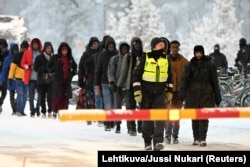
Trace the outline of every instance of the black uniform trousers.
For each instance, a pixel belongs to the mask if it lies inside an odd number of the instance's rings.
[[[163,142],[164,128],[165,121],[153,120],[149,120],[151,121],[142,121],[142,133],[143,133],[142,137],[144,138],[144,142],[147,143],[151,143],[152,139],[154,144]],[[157,93],[145,91],[143,91],[142,94],[142,103],[141,105],[143,109],[150,109],[165,108],[166,104],[165,106],[166,102],[165,91],[164,91]]]

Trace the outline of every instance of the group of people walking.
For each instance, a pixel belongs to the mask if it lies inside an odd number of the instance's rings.
[[[42,118],[51,117],[56,118],[59,110],[68,108],[69,100],[72,96],[71,82],[74,75],[78,74],[78,84],[82,89],[75,109],[88,109],[92,108],[109,110],[110,109],[121,108],[125,102],[126,109],[132,109],[183,108],[193,108],[214,107],[219,106],[221,99],[217,74],[218,60],[223,66],[227,67],[227,61],[224,55],[218,58],[219,45],[215,45],[215,53],[208,56],[205,55],[205,51],[202,45],[195,45],[193,51],[194,57],[189,61],[183,55],[179,53],[181,43],[176,40],[170,41],[164,37],[154,37],[150,42],[151,48],[147,51],[143,51],[143,42],[138,36],[131,39],[130,43],[124,41],[120,43],[117,50],[116,41],[110,36],[106,34],[101,41],[96,37],[91,37],[78,63],[74,60],[70,45],[63,41],[59,46],[55,55],[52,43],[48,41],[43,43],[37,38],[32,39],[30,43],[23,41],[19,47],[16,43],[11,43],[9,48],[5,39],[0,39],[0,62],[1,67],[0,80],[1,96],[0,101],[0,112],[2,112],[2,105],[8,89],[10,94],[10,102],[14,115],[25,116],[25,106],[27,98],[29,96],[30,117],[41,114]],[[178,144],[180,121],[145,121],[135,120],[133,121],[127,121],[127,130],[129,135],[134,136],[141,132],[144,142],[145,150],[162,150],[164,147],[164,142]],[[193,141],[193,145],[207,146],[206,140],[208,128],[208,118],[203,120],[192,120]],[[110,131],[115,126],[115,133],[121,133],[121,121],[112,122],[107,121],[103,122],[105,131]],[[37,89],[38,95],[38,100],[34,102],[34,96]],[[18,95],[15,100],[15,93]]]
[[[130,44],[125,41],[121,42],[116,50],[116,41],[110,36],[104,36],[101,42],[95,37],[91,37],[85,51],[80,59],[78,75],[80,85],[86,94],[85,104],[79,104],[76,108],[93,108],[93,105],[88,106],[87,104],[94,104],[95,108],[107,110],[117,108],[121,108],[123,103],[125,102],[126,109],[135,109],[139,108],[144,109],[169,108],[181,108],[184,100],[186,102],[184,107],[191,108],[214,107],[219,104],[221,100],[218,81],[216,70],[216,66],[205,53],[203,46],[199,45],[194,47],[194,58],[189,62],[184,56],[179,53],[180,47],[180,42],[175,40],[170,42],[166,37],[154,37],[150,42],[151,49],[147,51],[143,51],[143,42],[138,36],[131,39]],[[145,121],[135,120],[133,121],[127,121],[127,131],[131,136],[135,136],[139,133],[142,133],[146,150],[162,150],[164,147],[164,140],[168,143],[179,143],[179,130],[180,126],[179,121]],[[206,146],[206,136],[208,128],[208,120],[193,120],[192,124],[194,140],[193,145]],[[112,127],[115,127],[115,133],[120,133],[121,121],[111,122],[104,122],[104,131],[110,131]],[[93,96],[87,96],[87,92],[91,92]]]
[[[35,116],[45,118],[47,117],[52,118],[52,117],[56,118],[60,109],[68,109],[68,100],[72,97],[71,84],[72,77],[77,74],[77,65],[72,55],[70,46],[65,42],[61,43],[58,49],[58,53],[54,55],[53,47],[51,42],[45,42],[42,48],[42,43],[39,38],[34,38],[28,44],[28,41],[23,41],[20,46],[20,51],[17,43],[11,43],[9,49],[6,39],[0,39],[1,57],[1,71],[0,75],[1,101],[1,112],[2,110],[2,105],[6,95],[7,89],[8,88],[10,95],[10,101],[13,115],[22,116],[26,116],[25,109],[27,97],[29,101],[30,116],[33,117]],[[34,100],[36,92],[38,93],[38,99]],[[16,98],[14,97],[16,92]]]

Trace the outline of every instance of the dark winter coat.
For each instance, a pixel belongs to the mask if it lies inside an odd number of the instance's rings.
[[[6,57],[7,57],[9,53],[8,50],[8,49],[5,50],[7,51],[3,52],[0,48],[0,72],[1,72],[3,64],[3,62],[5,58]],[[0,41],[0,45],[2,45],[7,48],[7,47],[8,47],[8,43],[7,43],[6,39],[2,39],[1,37]]]
[[[107,39],[105,47],[106,49],[103,53],[99,55],[97,64],[95,74],[94,83],[95,81],[94,85],[98,85],[100,86],[102,84],[109,84],[108,78],[107,76],[108,66],[110,58],[118,54],[117,50],[115,48],[113,52],[109,52],[108,49],[108,45],[111,43],[113,43],[116,47],[114,39],[110,37],[110,38]]]
[[[123,60],[124,60],[121,67],[121,74],[118,81],[117,86],[124,88],[122,89],[130,90],[132,87],[132,81],[131,81],[133,69],[135,68],[137,60],[138,62],[141,56],[145,54],[143,51],[143,48],[141,39],[137,37],[133,37],[131,41],[131,48],[132,52],[124,56]],[[134,42],[139,42],[141,45],[141,49],[137,51],[134,47]]]
[[[202,56],[201,61],[200,61],[195,57],[192,58],[190,62],[187,63],[185,67],[184,72],[181,78],[180,89],[180,98],[185,101],[185,108],[196,108],[211,107],[215,107],[215,103],[218,106],[221,100],[221,97],[218,80],[216,66],[209,58],[208,56]]]
[[[48,68],[50,72],[51,74],[52,72],[52,96],[60,96],[62,92],[62,84],[66,84],[67,89],[66,92],[68,97],[71,98],[72,96],[72,90],[71,83],[73,76],[77,74],[77,65],[72,55],[72,51],[70,47],[67,43],[63,42],[62,42],[59,47],[58,50],[58,54],[57,54],[53,56],[52,57],[48,63]],[[63,65],[61,60],[62,52],[61,54],[61,49],[63,46],[67,46],[68,48],[68,75],[67,80],[64,80]]]
[[[51,84],[46,82],[45,83],[44,76],[45,74],[50,75],[51,75],[48,70],[48,65],[47,67],[49,60],[48,61],[45,57],[45,54],[47,53],[43,52],[38,56],[36,58],[34,64],[34,69],[37,73],[37,85],[44,85]]]
[[[91,37],[89,43],[87,46],[86,50],[81,57],[79,64],[78,75],[78,85],[83,88],[86,84],[87,87],[93,87],[94,83],[94,75],[95,69],[93,59],[92,61],[90,60],[92,55],[96,53],[99,50],[95,49],[91,49],[90,47],[94,41],[100,41],[95,37]]]
[[[117,86],[117,83],[121,74],[121,69],[123,61],[123,58],[128,54],[122,55],[121,52],[122,46],[126,45],[129,48],[130,47],[128,43],[126,42],[121,42],[119,46],[119,54],[112,57],[109,62],[108,71],[108,77],[109,83],[114,82]]]
[[[18,48],[18,45],[16,43],[12,43],[10,44],[9,55],[6,57],[5,58],[3,62],[3,65],[2,70],[0,74],[0,81],[1,83],[6,82],[7,82],[9,70],[10,70],[10,66],[14,56],[13,53],[13,48],[16,47]],[[16,88],[15,80],[12,80],[11,83],[9,81],[7,85],[8,90],[15,90]]]
[[[218,67],[219,67],[227,69],[228,67],[228,63],[225,55],[222,53],[218,51],[214,51],[216,52],[211,53],[209,56],[213,62],[214,62],[218,69]]]
[[[250,64],[250,48],[246,47],[248,46],[246,44],[243,48],[238,51],[237,56],[235,60],[236,65],[242,64],[241,65],[245,67],[246,67],[249,62]]]

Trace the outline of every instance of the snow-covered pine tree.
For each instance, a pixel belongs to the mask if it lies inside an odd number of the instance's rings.
[[[168,35],[165,30],[165,27],[162,21],[160,16],[159,11],[152,3],[150,0],[131,0],[131,5],[130,7],[125,9],[123,14],[119,17],[110,16],[110,18],[108,21],[108,28],[105,32],[110,35],[114,37],[117,43],[124,41],[130,42],[132,38],[136,36],[141,38],[144,46],[145,51],[146,50],[150,49],[150,42],[152,38],[156,36],[161,37],[161,36],[168,37]]]
[[[43,42],[48,40],[52,42],[56,51],[60,43],[64,41],[69,43],[72,49],[73,55],[77,63],[79,61],[82,54],[88,41],[91,36],[95,36],[100,37],[102,33],[102,22],[98,21],[101,16],[101,12],[98,12],[99,7],[91,0],[85,0],[83,4],[81,0],[70,0],[66,1],[54,0],[55,1],[47,0],[42,1],[35,1],[29,5],[30,7],[20,13],[27,20],[32,20],[28,25],[29,31],[32,37],[36,37],[40,38]],[[93,16],[92,11],[97,11],[95,14],[95,19]]]
[[[242,36],[241,29],[242,21],[238,21],[235,15],[235,8],[232,0],[215,0],[214,5],[213,3],[212,11],[203,16],[204,17],[197,16],[197,19],[192,21],[190,24],[191,33],[187,34],[178,34],[179,39],[181,43],[181,49],[182,53],[190,59],[193,55],[193,49],[194,45],[200,44],[204,46],[205,50],[205,54],[209,55],[209,53],[213,52],[213,47],[217,42],[220,46],[220,49],[226,56],[228,60],[229,66],[233,66],[236,55],[238,48],[238,41]]]

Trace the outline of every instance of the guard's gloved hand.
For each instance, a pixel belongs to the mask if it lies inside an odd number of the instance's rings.
[[[115,83],[113,82],[111,82],[110,85],[110,89],[114,92],[118,91],[117,90],[117,87]]]
[[[166,92],[166,97],[168,102],[171,102],[173,98],[173,96],[172,92]]]
[[[172,102],[173,96],[173,89],[172,84],[167,84],[165,88],[165,92],[166,98],[168,103]]]
[[[136,90],[138,91],[134,91],[134,98],[137,103],[141,103],[142,99],[142,97],[141,90]]]
[[[173,95],[174,94],[170,92],[166,92],[166,96],[167,102],[168,104],[172,104]]]

